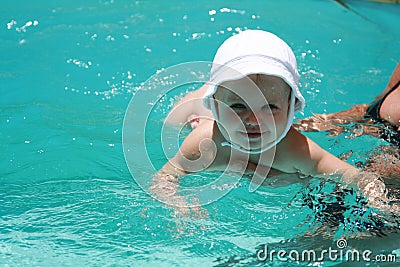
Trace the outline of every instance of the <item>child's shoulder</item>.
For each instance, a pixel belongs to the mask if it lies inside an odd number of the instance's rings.
[[[282,141],[282,146],[278,147],[284,150],[291,150],[289,151],[304,153],[304,150],[307,150],[309,145],[309,139],[304,135],[292,127],[289,131],[286,136]]]
[[[294,172],[300,169],[304,164],[308,165],[311,161],[310,148],[310,140],[305,136],[296,130],[291,128],[285,138],[280,142],[276,148],[275,159],[275,164],[287,172]]]

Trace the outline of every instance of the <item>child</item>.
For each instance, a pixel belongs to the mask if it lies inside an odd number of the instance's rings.
[[[203,121],[187,136],[176,156],[166,163],[154,178],[152,189],[165,201],[169,196],[177,194],[178,178],[183,175],[207,169],[221,171],[233,166],[232,162],[239,163],[241,169],[254,172],[258,178],[257,183],[261,183],[263,179],[274,176],[279,179],[285,179],[285,174],[311,176],[337,174],[348,184],[357,184],[355,177],[359,174],[356,168],[334,156],[294,129],[292,125],[294,113],[303,109],[305,101],[299,90],[299,76],[295,57],[289,46],[274,34],[259,30],[246,30],[227,39],[219,48],[214,59],[206,92],[203,98],[204,106],[211,110],[214,117]],[[365,186],[368,191],[372,185]],[[169,189],[169,193],[162,191]]]

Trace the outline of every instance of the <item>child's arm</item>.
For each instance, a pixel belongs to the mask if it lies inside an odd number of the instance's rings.
[[[395,207],[388,206],[387,191],[384,183],[377,174],[360,170],[345,162],[336,157],[327,151],[323,149],[310,139],[306,138],[306,146],[308,146],[309,156],[307,161],[307,157],[301,157],[299,170],[305,174],[318,176],[339,177],[341,183],[348,186],[355,187],[361,190],[364,196],[368,198],[369,202],[369,205],[382,209],[391,210]]]
[[[166,163],[158,173],[154,175],[150,189],[150,193],[157,199],[173,209],[173,217],[175,218],[178,231],[185,231],[185,225],[180,222],[180,218],[194,218],[203,219],[208,217],[208,211],[202,207],[199,203],[192,202],[189,204],[185,196],[182,196],[179,192],[179,178],[187,173],[181,165],[180,167],[179,159],[180,155],[178,154],[174,158]]]
[[[211,139],[212,135],[212,129],[208,123],[205,123],[192,131],[186,138],[182,144],[177,154],[171,159],[154,175],[150,189],[150,191],[155,197],[168,205],[178,207],[182,207],[186,205],[185,200],[180,196],[178,191],[179,183],[179,178],[185,174],[197,172],[204,170],[212,164],[216,154],[216,150]]]
[[[159,172],[153,176],[150,189],[149,190],[153,197],[169,206],[174,207],[177,214],[178,209],[181,213],[188,214],[187,204],[183,197],[179,195],[178,191],[179,183],[178,178],[184,174],[184,172],[175,167],[171,162],[167,162]]]
[[[309,138],[305,139],[306,144],[306,148],[308,151],[308,157],[301,157],[300,166],[298,167],[303,174],[314,175],[331,175],[335,174],[341,176],[342,181],[349,185],[355,185],[358,183],[354,179],[360,171],[353,166],[346,162],[338,158],[322,148]]]

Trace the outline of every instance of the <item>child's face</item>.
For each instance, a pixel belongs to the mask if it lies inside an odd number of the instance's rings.
[[[276,140],[283,132],[286,126],[289,109],[289,99],[291,88],[279,77],[256,74],[238,80],[225,82],[219,86],[214,97],[217,103],[218,120],[222,127],[221,131],[226,139],[246,149],[259,149]]]

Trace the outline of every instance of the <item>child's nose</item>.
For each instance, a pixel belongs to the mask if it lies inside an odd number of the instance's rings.
[[[249,125],[258,125],[259,123],[259,116],[258,116],[253,112],[249,112],[247,117],[246,119],[246,123]]]

